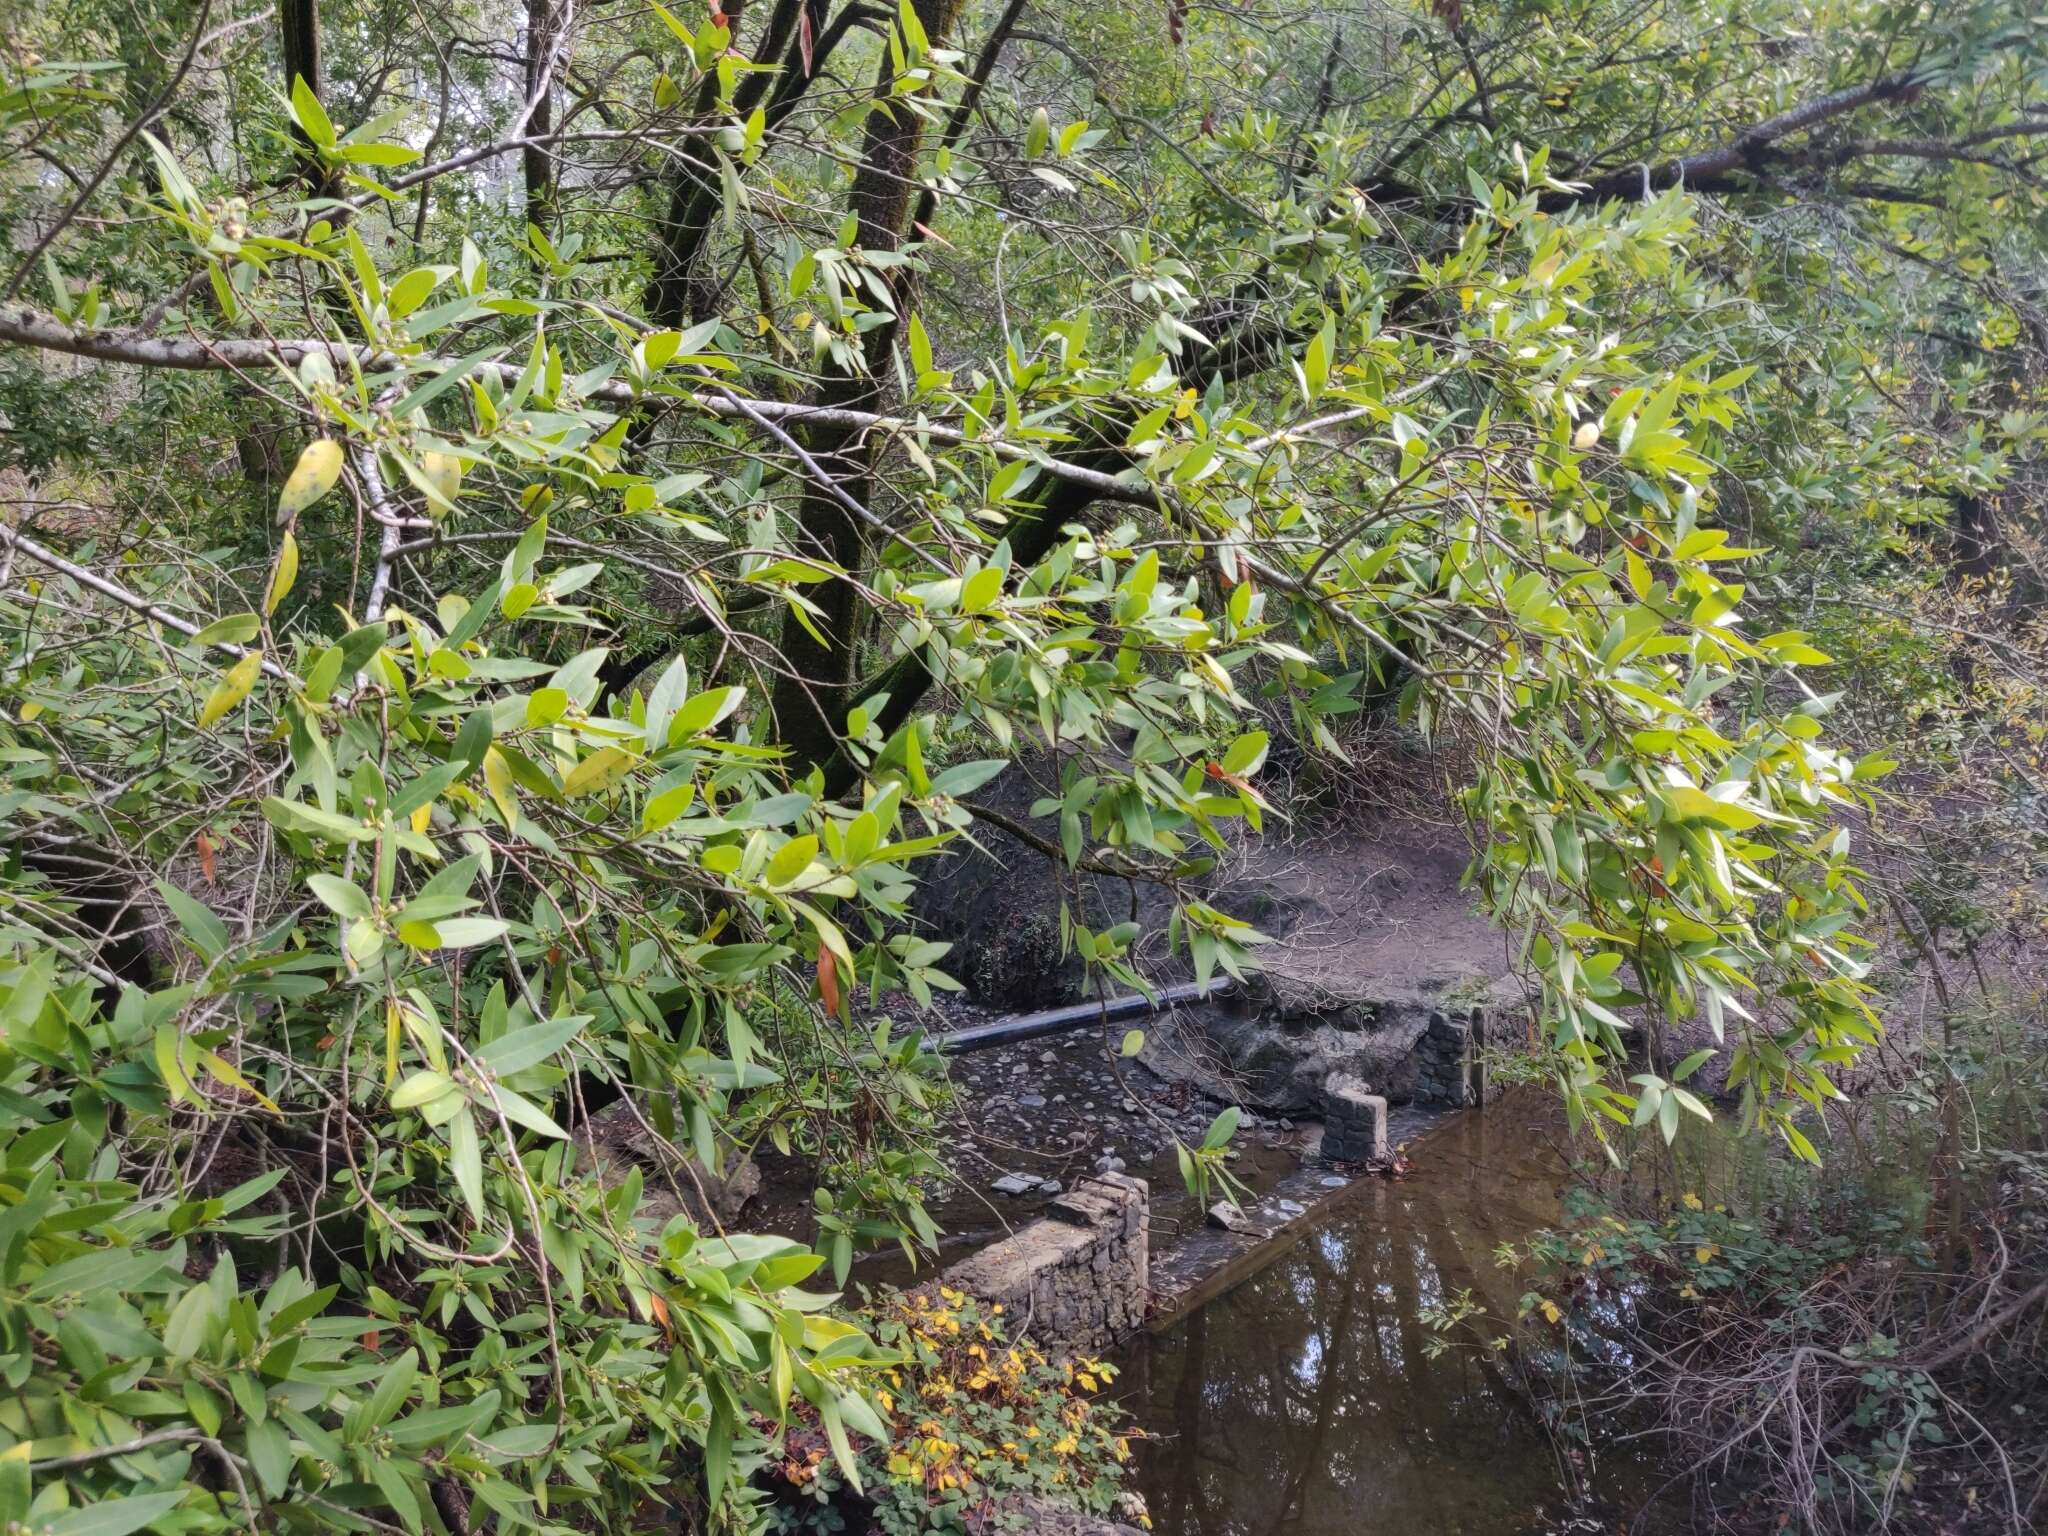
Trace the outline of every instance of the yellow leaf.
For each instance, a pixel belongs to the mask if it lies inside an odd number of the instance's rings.
[[[294,534],[288,528],[283,535],[278,554],[266,595],[264,610],[266,616],[273,614],[294,585],[299,565],[299,553]]]
[[[191,1084],[184,1067],[183,1056],[184,1039],[175,1025],[165,1024],[157,1029],[154,1040],[154,1051],[160,1074],[172,1098],[194,1103],[203,1103]]]
[[[1624,548],[1624,554],[1630,588],[1639,601],[1646,597],[1652,584],[1652,575],[1646,562],[1632,549]]]
[[[210,693],[201,710],[197,723],[199,730],[208,730],[244,700],[252,689],[261,669],[262,652],[253,650],[246,654],[229,669]]]
[[[421,470],[433,491],[452,507],[458,495],[464,470],[463,462],[453,455],[439,451],[428,451],[421,456]]]
[[[1718,1245],[1704,1244],[1695,1248],[1695,1258],[1697,1263],[1704,1264],[1710,1261],[1719,1251]]]
[[[416,808],[412,813],[410,820],[411,828],[415,833],[424,834],[431,824],[431,816],[432,806],[431,802]]]
[[[1686,1192],[1682,1197],[1682,1202],[1687,1209],[1697,1212],[1702,1209],[1702,1202],[1696,1194],[1691,1192]]]
[[[1555,1302],[1549,1299],[1544,1299],[1540,1304],[1541,1309],[1547,1321],[1554,1325],[1560,1322],[1562,1314],[1560,1309]]]
[[[279,521],[285,522],[321,499],[337,482],[343,463],[343,447],[337,439],[321,438],[307,445],[300,455],[281,492],[278,507]]]
[[[517,800],[514,777],[508,761],[496,747],[489,747],[486,751],[483,765],[487,788],[508,829],[515,825]]]
[[[579,762],[563,782],[564,797],[572,798],[611,787],[625,777],[637,760],[634,754],[615,746],[607,746]]]
[[[201,1060],[210,1075],[223,1085],[251,1096],[273,1114],[281,1116],[281,1112],[274,1102],[251,1084],[237,1068],[213,1051],[201,1052]]]

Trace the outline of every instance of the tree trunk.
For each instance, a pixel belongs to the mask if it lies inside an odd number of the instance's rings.
[[[821,612],[811,616],[817,635],[791,615],[779,641],[789,670],[777,681],[773,704],[779,732],[797,763],[824,764],[832,761],[853,695],[864,608],[858,579],[836,579],[811,588],[809,595]],[[864,249],[894,251],[902,244],[909,216],[911,187],[921,138],[922,119],[907,111],[888,112],[880,105],[871,112],[848,202],[858,221],[857,243]],[[834,564],[855,578],[867,567],[868,544],[862,523],[838,498],[811,484],[799,505],[799,551]],[[873,500],[873,450],[864,435],[843,427],[814,429],[806,446],[848,496],[865,507]],[[863,372],[829,378],[817,390],[817,404],[829,408],[879,409],[880,377],[898,327],[893,321],[862,334]],[[960,9],[960,0],[915,0],[916,14],[933,46],[943,46]],[[895,74],[885,58],[874,91],[876,103],[886,105]]]
[[[296,81],[303,80],[316,99],[323,95],[322,56],[318,0],[279,0],[285,94],[290,95]],[[330,190],[327,171],[304,131],[295,127],[292,134],[300,146],[300,175],[309,190],[320,194]]]
[[[558,18],[553,0],[526,0],[527,38],[524,79],[524,101],[533,103],[524,132],[527,137],[540,137],[553,131],[551,57],[557,41]],[[527,222],[549,233],[556,200],[553,155],[547,146],[529,144],[522,151]]]

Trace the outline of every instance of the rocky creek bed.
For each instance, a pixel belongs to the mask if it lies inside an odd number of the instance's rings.
[[[1082,1025],[1057,1035],[987,1048],[948,1058],[952,1097],[942,1122],[939,1152],[949,1174],[929,1190],[926,1205],[943,1234],[935,1266],[927,1255],[915,1268],[895,1249],[863,1255],[853,1275],[860,1284],[909,1284],[987,1248],[1037,1220],[1060,1195],[1100,1171],[1127,1174],[1149,1184],[1154,1313],[1170,1315],[1195,1304],[1243,1271],[1249,1252],[1305,1219],[1366,1170],[1356,1160],[1333,1164],[1322,1155],[1323,1125],[1313,1103],[1286,1114],[1262,1106],[1226,1064],[1196,1058],[1239,1008],[1212,1001],[1141,1019]],[[1226,1107],[1240,1115],[1227,1166],[1243,1206],[1224,1231],[1184,1185],[1174,1139],[1197,1146]],[[810,1238],[812,1172],[806,1163],[760,1153],[758,1189],[743,1218],[749,1228]],[[1447,1114],[1447,1108],[1396,1101],[1387,1114],[1388,1146],[1393,1151]],[[1002,1016],[995,1010],[956,1001],[920,1020],[930,1035],[968,1028]],[[1119,1047],[1133,1022],[1146,1031],[1148,1046],[1139,1058],[1123,1058]],[[1378,1040],[1381,1053],[1397,1058],[1406,1050],[1406,1035]],[[1225,1192],[1211,1189],[1210,1208]]]

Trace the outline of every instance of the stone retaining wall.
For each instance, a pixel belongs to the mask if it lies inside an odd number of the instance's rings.
[[[1474,1008],[1458,1017],[1434,1011],[1415,1047],[1417,1069],[1415,1102],[1463,1107],[1486,1104],[1499,1095],[1482,1060],[1487,1019],[1484,1009]]]
[[[1373,1093],[1365,1082],[1348,1074],[1334,1074],[1323,1084],[1322,1103],[1324,1127],[1320,1153],[1329,1160],[1353,1162],[1385,1162],[1388,1156],[1386,1098]]]
[[[1046,1215],[1002,1241],[949,1268],[941,1280],[985,1303],[1002,1304],[1012,1337],[1027,1334],[1042,1344],[1091,1352],[1132,1333],[1143,1323],[1149,1277],[1148,1188],[1144,1180],[1107,1172],[1085,1180],[1051,1202]]]

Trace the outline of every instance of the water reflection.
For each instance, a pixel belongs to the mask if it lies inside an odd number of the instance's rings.
[[[1551,1442],[1490,1351],[1462,1347],[1429,1359],[1423,1309],[1467,1288],[1495,1318],[1514,1318],[1520,1286],[1493,1262],[1493,1249],[1557,1218],[1567,1162],[1547,1107],[1510,1103],[1447,1124],[1426,1140],[1415,1175],[1399,1183],[1374,1183],[1271,1266],[1164,1334],[1133,1347],[1122,1384],[1127,1403],[1156,1438],[1142,1449],[1139,1478],[1161,1536],[1378,1536],[1498,1536],[1558,1530],[1563,1501]],[[1648,1470],[1611,1453],[1602,1457],[1595,1485],[1629,1512],[1640,1505]]]

